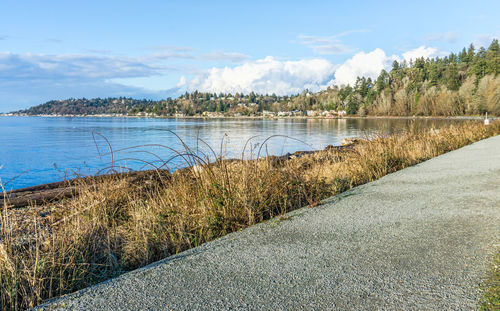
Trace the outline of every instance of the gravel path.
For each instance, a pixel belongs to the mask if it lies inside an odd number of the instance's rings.
[[[485,274],[493,252],[500,242],[500,135],[449,153],[385,177],[324,201],[322,205],[314,209],[304,208],[291,213],[284,217],[256,225],[96,286],[65,297],[42,307],[47,310],[65,309],[78,310],[330,310],[464,310],[477,309],[479,293],[478,286]]]

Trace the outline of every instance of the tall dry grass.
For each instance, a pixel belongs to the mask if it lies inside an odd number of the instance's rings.
[[[151,178],[139,182],[122,175],[114,175],[104,179],[82,182],[77,196],[58,203],[13,210],[4,202],[1,216],[0,257],[0,302],[2,310],[20,310],[35,306],[48,299],[86,287],[232,232],[303,206],[314,206],[323,199],[451,150],[500,133],[500,122],[494,122],[487,127],[476,121],[452,126],[436,131],[414,128],[407,132],[388,136],[381,136],[361,141],[348,150],[342,151],[331,149],[288,160],[270,157],[251,161],[219,161],[207,165],[193,154],[188,152],[182,153],[195,167],[170,174],[162,171],[153,172]]]
[[[368,106],[367,111],[368,115],[411,116],[409,115],[422,116],[453,116],[476,115],[483,115],[487,112],[491,115],[500,116],[500,77],[492,74],[483,77],[476,83],[476,76],[467,77],[458,90],[450,90],[445,86],[433,86],[427,81],[423,83],[419,89],[412,89],[412,84],[410,79],[406,78],[402,80],[402,85],[393,91],[386,89],[376,96],[373,105]]]

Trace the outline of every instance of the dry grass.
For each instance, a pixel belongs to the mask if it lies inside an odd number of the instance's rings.
[[[205,166],[193,154],[185,156],[198,168],[182,170],[172,174],[161,173],[147,181],[137,183],[119,175],[93,182],[81,183],[78,196],[55,204],[18,210],[8,209],[8,202],[4,202],[0,232],[0,310],[20,310],[35,306],[47,299],[77,290],[110,278],[248,226],[303,206],[315,206],[320,200],[446,152],[500,133],[500,122],[495,122],[487,127],[476,121],[431,132],[415,129],[397,135],[378,137],[358,143],[352,149],[344,151],[326,150],[302,157],[283,161],[272,158],[249,161],[221,161]]]

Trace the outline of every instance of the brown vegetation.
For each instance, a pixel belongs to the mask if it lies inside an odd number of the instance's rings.
[[[500,122],[494,122],[488,127],[476,121],[447,127],[437,131],[413,129],[408,132],[387,136],[380,136],[361,141],[348,150],[341,151],[332,148],[289,160],[268,158],[250,161],[219,161],[205,166],[194,154],[186,155],[198,166],[170,174],[160,174],[153,178],[138,183],[127,177],[116,175],[78,184],[78,195],[59,202],[17,209],[10,208],[5,195],[1,217],[0,240],[0,303],[3,310],[20,310],[35,306],[48,299],[86,287],[232,232],[303,206],[315,206],[323,199],[451,150],[500,133]]]

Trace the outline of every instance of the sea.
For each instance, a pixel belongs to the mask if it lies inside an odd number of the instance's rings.
[[[6,191],[78,177],[122,171],[154,169],[168,169],[173,171],[185,166],[212,161],[219,157],[245,159],[304,151],[322,149],[329,145],[340,145],[344,139],[356,137],[366,138],[414,129],[438,129],[449,124],[464,121],[445,119],[377,118],[322,119],[249,119],[177,119],[110,117],[38,117],[4,116],[0,118],[0,183]]]

